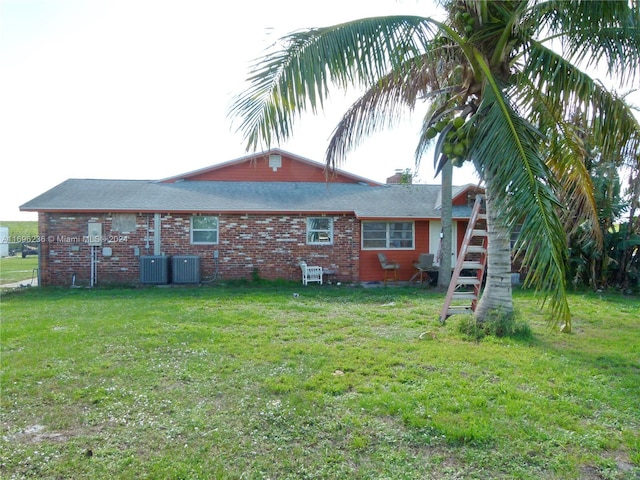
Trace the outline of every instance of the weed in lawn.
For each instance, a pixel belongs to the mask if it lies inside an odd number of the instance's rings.
[[[525,322],[517,318],[516,314],[506,314],[502,312],[494,312],[490,319],[484,322],[480,323],[471,315],[462,315],[458,323],[458,331],[468,339],[474,341],[479,341],[488,336],[496,338],[507,337],[522,340],[530,340],[532,337],[532,331],[530,326]]]

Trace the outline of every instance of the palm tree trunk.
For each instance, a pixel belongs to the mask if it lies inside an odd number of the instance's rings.
[[[486,284],[475,313],[476,320],[480,322],[490,321],[493,315],[511,315],[513,311],[511,276],[511,258],[510,235],[508,229],[504,227],[497,217],[491,188],[493,184],[489,175],[485,178],[486,186],[486,202],[488,242]]]
[[[441,171],[441,221],[442,235],[440,247],[440,263],[438,275],[438,286],[447,289],[451,280],[452,248],[452,230],[452,181],[453,167],[450,160],[447,160]]]

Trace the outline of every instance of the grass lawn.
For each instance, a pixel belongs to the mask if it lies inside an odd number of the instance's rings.
[[[462,317],[451,317],[444,327],[437,322],[444,295],[415,288],[363,288],[282,284],[257,286],[126,289],[27,289],[2,296],[2,340],[0,472],[1,478],[250,479],[639,479],[640,468],[640,299],[612,294],[575,294],[570,298],[574,314],[574,334],[550,333],[531,293],[515,292],[516,306],[533,331],[531,338],[466,340],[456,327]]]
[[[33,271],[38,268],[38,256],[27,256],[26,258],[22,258],[20,253],[18,253],[12,257],[4,257],[0,258],[0,286],[25,280],[31,280],[34,273]]]

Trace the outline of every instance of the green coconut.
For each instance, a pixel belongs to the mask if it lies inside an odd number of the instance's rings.
[[[460,143],[456,143],[453,149],[453,154],[459,157],[462,157],[464,154],[466,149],[465,148],[464,144]]]
[[[445,143],[443,146],[443,153],[448,156],[452,154],[454,150],[454,148],[453,144],[449,143]]]

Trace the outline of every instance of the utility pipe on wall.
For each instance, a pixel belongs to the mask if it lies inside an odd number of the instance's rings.
[[[154,213],[154,235],[153,239],[154,245],[154,255],[161,255],[161,213]]]

